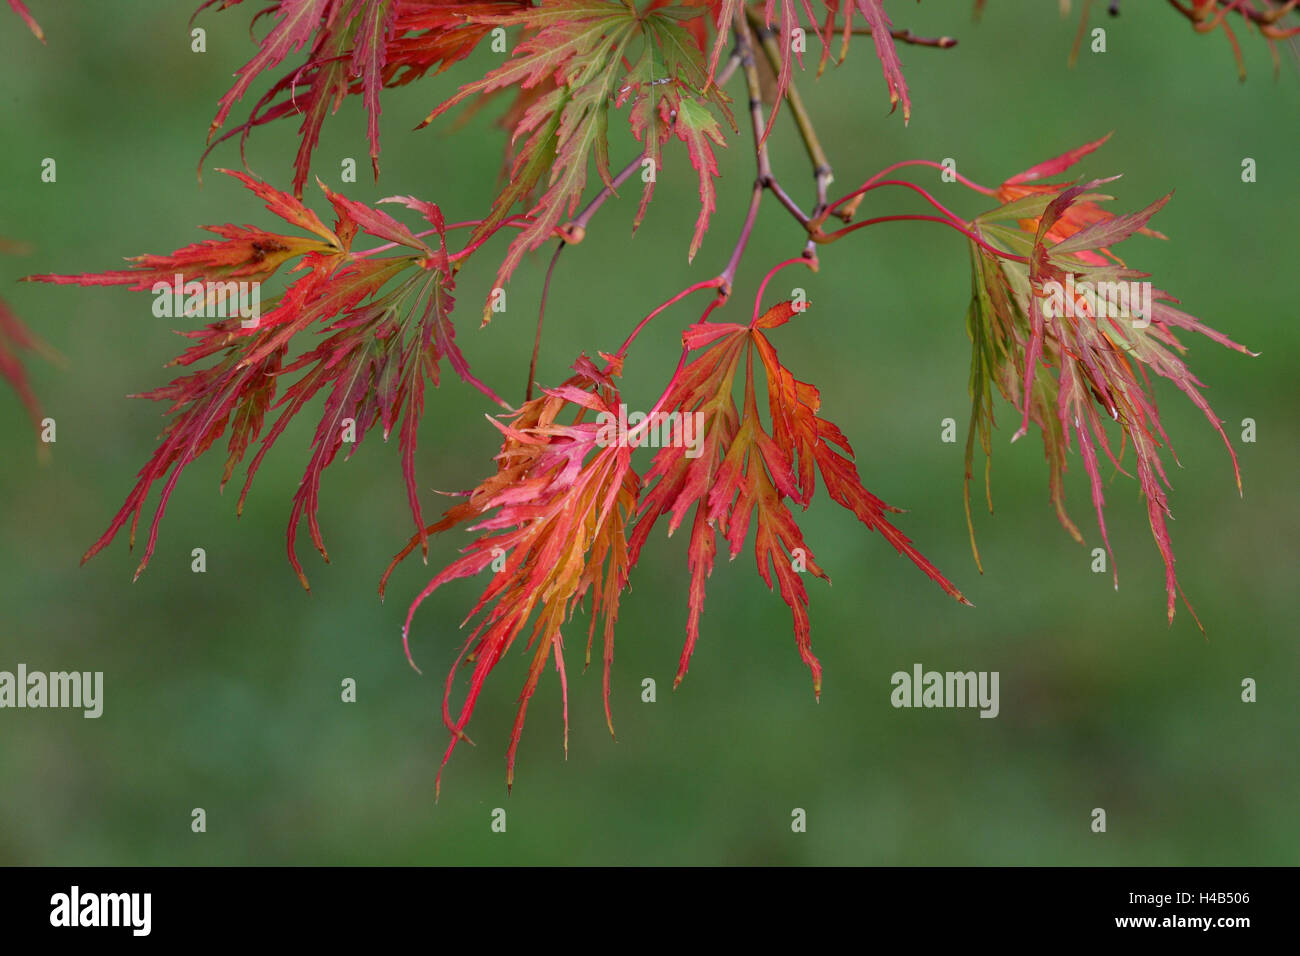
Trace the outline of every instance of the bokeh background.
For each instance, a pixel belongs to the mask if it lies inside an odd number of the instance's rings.
[[[0,16],[0,234],[29,244],[27,256],[0,259],[4,298],[65,360],[30,368],[59,440],[43,465],[18,401],[0,392],[0,668],[103,670],[106,708],[98,721],[71,711],[0,711],[0,862],[28,864],[769,864],[1294,864],[1300,856],[1295,578],[1297,435],[1295,263],[1300,73],[1289,49],[1276,79],[1262,40],[1243,36],[1250,77],[1240,84],[1225,38],[1196,36],[1164,3],[1127,3],[1108,29],[1108,52],[1065,63],[1076,25],[1042,2],[995,2],[977,26],[966,2],[898,6],[897,26],[960,37],[955,50],[901,47],[915,108],[909,127],[888,114],[884,85],[867,40],[819,81],[799,76],[844,191],[895,159],[954,157],[965,175],[990,183],[1113,129],[1114,138],[1081,172],[1123,175],[1115,208],[1134,209],[1176,189],[1156,224],[1171,240],[1132,239],[1122,252],[1207,322],[1262,354],[1253,359],[1192,338],[1189,361],[1235,440],[1243,417],[1257,421],[1258,442],[1237,445],[1246,495],[1239,499],[1221,441],[1173,387],[1156,386],[1183,467],[1171,469],[1179,579],[1207,628],[1203,637],[1184,609],[1166,626],[1162,568],[1134,481],[1120,475],[1106,491],[1121,588],[1088,567],[1098,539],[1082,470],[1072,458],[1069,505],[1089,544],[1077,546],[1054,520],[1038,439],[1011,445],[1012,411],[1001,402],[993,474],[996,515],[976,515],[986,574],[976,572],[961,504],[962,445],[940,442],[940,420],[968,416],[967,253],[961,237],[921,223],[884,226],[823,250],[820,274],[796,274],[815,308],[776,335],[786,365],[821,388],[826,412],[853,440],[866,486],[907,511],[900,525],[977,605],[961,608],[821,493],[800,522],[835,587],[810,580],[814,646],[827,671],[820,705],[793,645],[788,609],[756,577],[751,556],[717,565],[690,677],[670,691],[685,622],[685,541],[655,534],[621,607],[614,678],[615,742],[601,717],[599,668],[570,668],[570,757],[562,756],[558,681],[549,669],[528,715],[513,794],[506,796],[503,756],[527,660],[519,648],[493,673],[471,729],[478,746],[457,751],[436,805],[432,786],[446,738],[437,709],[477,580],[445,588],[420,610],[412,643],[423,677],[406,665],[398,634],[407,603],[433,570],[408,561],[380,604],[376,579],[410,531],[397,447],[374,440],[326,472],[321,515],[332,565],[301,541],[313,594],[301,591],[284,557],[284,530],[313,422],[296,422],[266,461],[241,520],[214,458],[191,466],[172,499],[152,565],[137,584],[124,538],[84,568],[77,561],[117,509],[159,434],[161,406],[124,397],[161,384],[179,343],[143,293],[16,284],[24,273],[97,271],[196,240],[200,223],[271,221],[255,198],[217,174],[198,185],[194,172],[216,102],[250,52],[247,8],[202,15],[208,52],[191,53],[185,2],[31,2],[50,43],[41,47],[8,12]],[[723,154],[718,213],[696,263],[685,262],[696,206],[691,170],[673,147],[645,224],[631,236],[632,197],[609,203],[582,244],[564,253],[552,289],[539,378],[556,383],[579,351],[611,350],[653,305],[724,264],[748,197],[752,157],[745,130]],[[344,192],[363,201],[403,192],[439,201],[451,220],[479,216],[491,198],[502,142],[492,111],[411,133],[433,104],[498,58],[485,50],[442,77],[384,94],[382,181],[368,181],[361,104],[349,100],[324,130],[313,172],[337,187],[341,159],[355,156],[363,174]],[[497,260],[489,253],[462,273],[460,341],[479,374],[510,397],[522,393],[546,254],[528,260],[509,289],[509,310],[481,331],[473,318]],[[479,396],[452,380],[429,397],[417,463],[429,513],[440,505],[432,490],[469,487],[489,471],[497,443]],[[889,675],[919,662],[928,669],[1000,671],[1001,715],[891,708]],[[657,320],[630,355],[625,390],[631,407],[647,407],[675,364],[679,328],[699,315],[690,303]],[[724,319],[745,314],[759,276],[801,247],[792,222],[768,202]],[[252,135],[249,168],[287,189],[296,124],[282,121]],[[803,204],[811,201],[807,163],[786,116],[771,141],[775,169]],[[942,199],[973,216],[984,200],[931,180]],[[863,213],[914,211],[910,198],[874,194]],[[448,562],[466,537],[434,541],[432,563]],[[236,147],[225,146],[206,165],[239,165]],[[57,184],[39,182],[45,156],[58,159]],[[1240,702],[1242,678],[1258,680],[1258,703]],[[1107,809],[1108,833],[1089,831],[1092,808]],[[488,828],[494,807],[509,811],[505,836]],[[1258,183],[1240,181],[1242,157],[1258,161]],[[616,120],[615,162],[634,149]],[[207,549],[207,573],[191,573],[191,548]],[[193,807],[207,810],[207,834],[190,832]],[[791,833],[792,809],[808,811],[808,833]],[[658,680],[658,702],[640,702],[645,676]],[[357,703],[339,701],[344,677],[358,681]]]

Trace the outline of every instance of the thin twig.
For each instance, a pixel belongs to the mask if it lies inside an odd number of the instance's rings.
[[[642,157],[637,156],[612,179],[612,185],[607,185],[568,223],[559,228],[565,242],[572,244],[580,242],[585,235],[585,228],[596,213],[610,197],[616,194],[616,190],[641,166]]]
[[[915,35],[908,29],[892,30],[891,35],[895,40],[915,45],[946,49],[952,48],[958,44],[958,39],[949,36],[927,37]],[[869,36],[873,33],[870,27],[853,27],[848,31],[852,35],[858,35]],[[843,34],[842,27],[834,26],[826,32],[829,37],[838,33]]]
[[[833,180],[832,168],[814,128],[810,116],[792,79],[787,89],[785,96],[795,123],[812,163],[818,201],[811,216],[815,219],[825,211],[828,187]],[[780,72],[780,52],[775,34],[767,28],[756,11],[746,8],[747,18],[760,40],[765,56],[774,72]]]
[[[741,60],[738,52],[733,51],[725,65],[717,74],[713,82],[717,87],[724,87],[740,66]]]

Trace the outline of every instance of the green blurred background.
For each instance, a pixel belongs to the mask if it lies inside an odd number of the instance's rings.
[[[284,558],[284,528],[314,423],[298,421],[267,460],[240,521],[214,458],[193,465],[173,496],[152,565],[137,584],[124,538],[82,569],[77,560],[115,512],[154,446],[163,407],[123,397],[158,385],[180,344],[143,293],[13,283],[23,273],[97,271],[196,240],[200,223],[273,223],[252,195],[215,174],[199,187],[194,171],[216,102],[250,52],[247,8],[203,15],[208,53],[190,52],[187,2],[31,2],[50,43],[41,47],[7,11],[0,18],[0,235],[28,243],[28,255],[1,259],[4,299],[67,360],[61,367],[33,359],[30,372],[59,439],[41,465],[19,402],[0,390],[0,668],[104,670],[105,714],[93,722],[72,711],[0,711],[0,862],[29,864],[444,863],[754,864],[1295,864],[1300,850],[1295,579],[1297,424],[1294,233],[1300,81],[1290,49],[1276,80],[1262,40],[1243,37],[1250,77],[1240,84],[1224,37],[1198,37],[1163,3],[1126,3],[1120,19],[1094,18],[1109,31],[1108,52],[1065,64],[1076,25],[1042,2],[996,2],[977,26],[966,3],[893,4],[898,27],[961,38],[955,50],[901,48],[915,107],[909,127],[890,115],[878,63],[861,37],[843,68],[801,78],[843,192],[895,159],[955,157],[965,175],[994,184],[1037,161],[1115,130],[1083,174],[1122,174],[1115,209],[1132,210],[1176,189],[1155,224],[1171,241],[1132,240],[1122,252],[1205,321],[1262,354],[1254,360],[1191,336],[1189,359],[1241,455],[1245,497],[1238,498],[1225,449],[1197,411],[1162,381],[1156,392],[1183,469],[1171,468],[1179,580],[1207,628],[1203,638],[1184,609],[1165,626],[1162,567],[1135,483],[1120,475],[1106,493],[1121,589],[1088,568],[1098,537],[1078,457],[1071,458],[1070,504],[1088,547],[1066,536],[1049,507],[1040,441],[1009,444],[1013,412],[1001,402],[993,474],[996,515],[976,514],[985,575],[970,557],[961,499],[962,445],[939,442],[940,420],[966,421],[968,263],[961,237],[925,224],[884,225],[822,251],[822,271],[776,282],[806,287],[815,309],[774,336],[787,366],[822,389],[824,411],[853,440],[866,486],[907,513],[899,524],[978,606],[960,607],[821,493],[800,523],[836,586],[810,580],[814,648],[827,669],[820,706],[793,645],[788,609],[756,578],[751,555],[716,568],[690,677],[671,692],[685,621],[685,540],[656,533],[625,597],[616,640],[613,742],[601,716],[599,668],[570,667],[570,757],[562,756],[558,679],[549,668],[528,715],[513,793],[506,797],[503,756],[527,659],[519,647],[496,669],[435,805],[432,786],[446,738],[437,711],[477,580],[446,587],[421,608],[412,641],[422,677],[405,663],[398,635],[407,604],[433,569],[408,561],[380,605],[376,579],[410,529],[396,445],[371,441],[325,474],[321,517],[333,564],[300,547],[314,593],[302,592]],[[539,378],[556,383],[578,351],[612,350],[649,308],[724,264],[747,201],[753,161],[745,130],[721,156],[720,210],[693,266],[684,255],[697,208],[691,170],[674,144],[645,224],[630,236],[635,191],[601,211],[584,243],[564,253],[552,289]],[[362,181],[343,190],[361,201],[404,192],[439,201],[450,220],[482,215],[503,144],[493,113],[409,131],[448,91],[500,59],[485,50],[444,76],[384,94],[381,183],[365,174],[364,117],[354,97],[324,129],[313,172],[335,187],[342,158],[356,157]],[[481,331],[474,317],[503,243],[462,272],[460,342],[479,375],[509,397],[521,394],[546,255],[529,258],[509,289],[509,310]],[[430,490],[468,487],[489,472],[497,443],[479,396],[452,380],[429,396],[417,464],[429,513],[441,503]],[[1001,715],[891,708],[889,675],[919,662],[928,669],[1000,671]],[[675,364],[679,328],[698,316],[699,300],[658,319],[630,354],[627,403],[647,408]],[[768,201],[724,320],[746,315],[759,276],[801,247],[791,221]],[[296,122],[256,131],[247,154],[252,171],[287,189]],[[785,116],[771,142],[775,169],[802,204],[811,204],[807,162]],[[983,199],[921,174],[948,204],[973,216]],[[920,210],[909,197],[874,194],[861,215]],[[431,564],[442,565],[468,538],[434,540]],[[633,155],[623,125],[613,122],[615,163]],[[238,166],[237,148],[226,145],[206,165]],[[58,159],[57,184],[39,182],[42,158]],[[492,808],[508,808],[507,834],[489,830]],[[1243,677],[1259,681],[1258,703],[1239,701]],[[1258,422],[1257,444],[1237,442],[1245,417]],[[1092,808],[1107,809],[1108,833],[1089,831]],[[1241,183],[1242,157],[1258,161],[1258,183]],[[342,678],[358,681],[358,702],[340,703]],[[791,833],[792,808],[808,811],[808,833]],[[190,832],[193,807],[207,810],[207,834]],[[193,547],[207,549],[207,573],[190,572]],[[657,703],[640,702],[645,676],[658,680]]]

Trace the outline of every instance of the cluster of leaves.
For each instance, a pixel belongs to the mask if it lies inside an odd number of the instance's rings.
[[[725,145],[724,124],[736,129],[717,76],[733,19],[745,15],[740,0],[672,6],[656,0],[639,10],[631,0],[553,0],[535,7],[520,0],[404,0],[283,0],[261,12],[274,20],[256,55],[237,71],[235,85],[223,96],[209,134],[210,147],[237,134],[243,142],[254,128],[290,114],[301,114],[300,147],[294,163],[293,192],[301,197],[322,125],[347,94],[361,93],[366,105],[371,156],[378,176],[380,88],[404,83],[464,58],[489,32],[519,30],[508,61],[479,80],[467,84],[427,115],[421,127],[458,105],[513,90],[516,98],[504,120],[510,139],[509,178],[474,237],[490,235],[517,206],[529,221],[512,243],[499,270],[497,286],[505,284],[525,253],[547,241],[580,201],[592,164],[604,185],[611,187],[609,110],[627,107],[631,137],[641,144],[641,159],[661,168],[663,144],[674,137],[683,143],[698,175],[701,207],[687,257],[697,253],[714,206],[715,147]],[[779,104],[804,45],[793,41],[803,15],[812,34],[822,37],[824,67],[835,31],[842,30],[841,61],[846,53],[855,9],[866,22],[882,64],[892,104],[902,103],[905,119],[911,106],[883,0],[854,0],[838,25],[841,0],[821,0],[820,26],[811,0],[770,0],[763,13],[767,25],[779,24],[782,49],[776,99]],[[303,49],[307,58],[280,77],[254,107],[247,120],[214,139],[236,104],[258,76]],[[654,189],[654,175],[648,177],[634,225],[641,222]],[[222,8],[243,0],[221,0]]]
[[[631,468],[626,449],[602,446],[588,412],[612,414],[620,400],[612,379],[582,358],[573,379],[532,402],[507,426],[496,473],[424,533],[433,534],[472,520],[486,534],[432,581],[409,609],[404,641],[418,605],[443,583],[485,570],[496,556],[508,555],[470,615],[490,609],[461,652],[475,662],[470,692],[454,720],[446,703],[443,716],[452,735],[443,765],[464,733],[485,678],[534,613],[533,658],[507,756],[511,779],[525,710],[548,656],[553,654],[564,690],[561,626],[589,589],[593,599],[588,646],[599,622],[604,631],[606,716],[618,596],[657,521],[666,516],[670,536],[690,516],[686,637],[674,686],[684,677],[699,636],[706,587],[722,537],[732,560],[740,554],[752,525],[757,570],[791,610],[797,647],[820,695],[822,667],[812,652],[804,572],[829,580],[802,536],[789,506],[810,504],[819,472],[831,498],[879,533],[955,599],[969,603],[885,516],[893,510],[863,488],[847,438],[820,414],[821,393],[783,367],[767,335],[801,311],[793,302],[782,302],[743,325],[703,320],[683,332],[683,361],[647,420],[698,415],[703,424],[695,456],[681,442],[661,448],[642,479]],[[967,222],[947,221],[969,236],[974,288],[967,323],[972,342],[971,423],[966,452],[966,512],[975,442],[991,457],[994,387],[1022,417],[1013,442],[1035,424],[1042,431],[1052,500],[1062,525],[1079,541],[1084,540],[1064,508],[1064,477],[1069,449],[1077,441],[1108,552],[1099,449],[1121,473],[1125,446],[1132,444],[1153,535],[1167,570],[1168,616],[1172,622],[1176,590],[1161,445],[1167,445],[1148,373],[1171,380],[1204,414],[1232,451],[1226,436],[1182,358],[1175,330],[1195,331],[1238,351],[1247,350],[1174,307],[1175,299],[1156,289],[1147,322],[1094,313],[1081,293],[1071,314],[1049,314],[1041,305],[1049,285],[1145,281],[1147,274],[1129,268],[1108,248],[1137,233],[1164,239],[1146,224],[1169,197],[1131,215],[1113,215],[1098,204],[1111,198],[1094,190],[1110,180],[1047,183],[1103,144],[1104,138],[1038,164],[992,190],[967,184],[999,200],[1000,206]],[[766,426],[759,409],[754,357],[759,356],[768,405]],[[575,413],[571,425],[555,424],[565,406]],[[1118,449],[1103,424],[1108,419],[1121,435]],[[418,535],[397,556],[389,571],[415,548]],[[447,678],[445,701],[452,693],[455,667]],[[614,374],[623,368],[620,356],[610,362]]]
[[[831,498],[884,538],[955,599],[969,603],[885,516],[897,511],[863,488],[849,442],[837,426],[819,415],[819,390],[795,378],[780,362],[767,334],[799,313],[793,302],[782,302],[747,324],[699,322],[682,333],[685,353],[700,353],[676,373],[654,411],[622,441],[609,440],[609,422],[618,417],[621,398],[614,379],[622,370],[623,358],[609,355],[603,371],[583,355],[574,366],[575,375],[496,424],[504,437],[495,472],[423,533],[434,534],[468,522],[485,533],[430,582],[410,607],[403,633],[409,651],[409,630],[418,605],[443,584],[499,565],[468,618],[484,614],[460,652],[474,662],[468,695],[453,719],[450,703],[456,664],[449,673],[444,694],[443,718],[452,735],[444,765],[462,738],[485,679],[530,621],[532,658],[507,754],[509,784],[526,709],[548,658],[554,657],[567,710],[562,627],[585,596],[590,595],[587,664],[597,626],[602,627],[606,718],[611,734],[610,677],[619,598],[655,524],[667,515],[670,535],[694,508],[687,557],[690,574],[687,634],[674,684],[681,683],[698,640],[705,593],[721,534],[732,560],[741,553],[752,526],[757,570],[770,590],[774,582],[792,613],[797,650],[812,674],[814,693],[820,697],[823,670],[812,649],[804,571],[830,582],[802,535],[789,504],[810,505],[819,472]],[[703,424],[694,456],[682,441],[664,441],[643,481],[631,467],[631,452],[659,422],[679,423],[695,415]],[[765,427],[758,409],[754,359],[757,354],[765,376],[770,423]],[[742,360],[745,368],[742,405],[735,403],[734,388]],[[415,549],[418,535],[398,554],[389,570]]]
[[[726,127],[737,128],[718,80],[734,23],[747,15],[744,0],[693,0],[677,7],[653,0],[639,10],[634,0],[551,0],[535,6],[521,0],[279,0],[255,16],[272,21],[254,56],[239,69],[210,126],[208,149],[237,134],[242,145],[254,128],[289,115],[300,115],[300,145],[294,161],[293,194],[301,198],[322,125],[347,94],[361,94],[367,115],[367,138],[374,171],[378,177],[380,92],[461,62],[486,36],[518,31],[506,62],[437,105],[420,125],[425,126],[457,105],[511,92],[515,99],[501,120],[509,136],[506,182],[472,238],[489,237],[513,211],[527,218],[499,266],[495,287],[504,287],[526,253],[547,242],[579,206],[592,165],[605,187],[614,188],[608,134],[610,109],[627,108],[631,137],[642,146],[639,161],[660,170],[666,141],[680,139],[698,176],[701,207],[687,253],[692,260],[699,249],[715,204],[716,148],[727,143]],[[870,34],[893,108],[901,104],[905,122],[912,105],[894,39],[916,40],[906,31],[896,31],[881,0],[765,0],[748,12],[778,37],[774,101],[761,138],[766,141],[811,36],[820,42],[819,74],[833,56],[842,63],[854,33]],[[1295,2],[1259,9],[1249,0],[1169,0],[1201,32],[1222,28],[1242,59],[1227,18],[1232,13],[1263,34],[1271,45],[1300,31],[1279,25]],[[234,107],[262,74],[281,68],[296,53],[302,57],[275,80],[244,121],[218,136]],[[655,187],[656,175],[648,176],[632,227],[641,223]],[[199,9],[237,6],[243,0],[206,0]]]
[[[186,372],[142,396],[167,403],[168,425],[123,506],[84,558],[94,556],[129,523],[131,543],[154,484],[162,484],[136,577],[149,564],[169,498],[184,470],[227,434],[223,488],[255,442],[238,510],[267,451],[314,398],[324,396],[306,469],[292,502],[287,538],[289,562],[306,588],[295,540],[302,522],[327,561],[318,515],[322,475],[346,444],[397,430],[414,533],[380,583],[381,595],[394,566],[436,534],[462,527],[480,535],[411,602],[402,634],[408,656],[415,610],[442,585],[492,569],[493,575],[465,621],[477,621],[447,677],[442,714],[451,735],[443,766],[463,739],[487,677],[522,634],[532,655],[506,757],[509,785],[528,704],[549,660],[559,671],[568,739],[563,630],[584,601],[589,614],[586,661],[601,630],[606,720],[612,734],[611,673],[619,600],[655,526],[665,518],[670,536],[690,517],[685,635],[674,686],[684,678],[700,634],[706,587],[721,544],[734,560],[751,534],[759,576],[791,610],[796,647],[820,696],[823,670],[812,649],[805,573],[828,580],[795,521],[795,507],[808,508],[820,477],[825,492],[959,602],[969,603],[888,518],[895,510],[865,489],[847,436],[821,414],[821,393],[783,365],[769,336],[804,310],[791,301],[760,310],[765,278],[748,324],[709,321],[728,297],[765,191],[772,191],[806,234],[801,264],[816,267],[816,247],[866,227],[897,220],[931,220],[968,238],[974,281],[967,325],[973,346],[965,495],[968,521],[974,445],[991,455],[995,388],[1021,415],[1016,439],[1035,423],[1043,433],[1052,502],[1065,529],[1082,541],[1063,504],[1069,448],[1077,443],[1107,550],[1101,454],[1119,471],[1130,442],[1155,541],[1166,565],[1169,619],[1176,590],[1161,450],[1166,445],[1148,373],[1171,380],[1224,434],[1185,363],[1175,330],[1195,331],[1233,349],[1246,350],[1172,306],[1177,300],[1157,289],[1146,326],[1089,312],[1085,300],[1069,315],[1043,309],[1049,285],[1144,280],[1109,249],[1135,233],[1161,237],[1146,224],[1169,197],[1129,216],[1104,211],[1103,181],[1049,182],[1099,146],[1100,140],[1033,167],[992,190],[958,179],[1000,205],[966,221],[913,182],[885,178],[893,169],[932,161],[897,162],[833,203],[825,193],[832,177],[793,86],[804,45],[796,30],[819,37],[824,68],[838,33],[840,61],[852,34],[870,33],[891,100],[908,120],[911,104],[895,42],[922,42],[892,25],[881,0],[686,1],[685,5],[579,0],[280,0],[261,12],[271,27],[218,106],[208,147],[290,114],[302,114],[291,192],[227,170],[296,233],[230,224],[207,227],[216,237],[165,254],[137,256],[126,269],[30,279],[166,293],[179,276],[189,315],[207,309],[229,284],[284,279],[284,288],[252,324],[238,314],[181,333],[194,342],[172,363]],[[723,85],[737,68],[745,73],[758,174],[748,216],[725,270],[681,292],[645,318],[617,353],[578,358],[571,377],[531,399],[514,409],[474,376],[456,344],[451,316],[456,272],[503,229],[516,230],[495,278],[501,287],[528,253],[549,242],[579,242],[591,214],[639,167],[657,171],[673,138],[682,143],[698,178],[700,206],[687,257],[699,251],[715,206],[716,152],[736,126]],[[423,219],[421,231],[320,185],[335,217],[329,226],[301,201],[319,131],[346,95],[361,95],[368,118],[367,140],[378,177],[380,91],[447,68],[507,29],[517,34],[507,60],[434,106],[421,125],[508,92],[506,182],[481,219],[447,224],[438,205],[408,196],[389,197]],[[495,471],[432,525],[424,522],[414,464],[427,383],[439,384],[443,362],[506,413],[491,422],[503,437]],[[608,424],[624,408],[619,386],[627,347],[653,317],[688,294],[708,288],[718,297],[682,336],[682,359],[646,420],[610,442]],[[818,205],[806,216],[773,177],[765,145],[781,103],[788,103],[814,162]],[[904,186],[928,201],[940,215],[894,215],[848,224],[869,192]],[[1266,23],[1245,0],[1218,6],[1195,1],[1184,12],[1211,29],[1235,11],[1274,40],[1284,9],[1270,7]],[[664,441],[642,475],[633,469],[634,450],[657,422],[699,422],[698,443]],[[33,343],[0,306],[0,370],[36,408],[13,352]],[[635,156],[620,173],[611,165],[610,112],[625,109]],[[245,121],[221,133],[235,105],[265,72],[284,69]],[[754,53],[756,32],[772,67],[774,99],[765,120]],[[461,662],[472,665],[466,698],[455,708],[451,698]],[[645,216],[657,176],[646,176],[633,227]],[[461,227],[471,232],[455,252],[447,237]],[[207,0],[202,7],[232,7],[243,0]],[[831,233],[823,228],[833,215],[847,224]],[[599,192],[574,217],[590,186]]]

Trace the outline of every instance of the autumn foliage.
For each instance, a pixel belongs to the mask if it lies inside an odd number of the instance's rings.
[[[817,387],[781,361],[782,337],[807,334],[807,303],[767,294],[768,281],[782,268],[818,268],[817,249],[865,228],[901,221],[928,222],[964,236],[973,273],[966,327],[972,346],[966,469],[967,516],[976,447],[992,456],[996,393],[1011,406],[1015,440],[1037,429],[1043,442],[1050,498],[1067,533],[1085,539],[1064,508],[1066,466],[1078,454],[1107,550],[1103,468],[1135,476],[1167,575],[1166,614],[1172,622],[1177,595],[1165,459],[1173,456],[1158,413],[1152,380],[1166,378],[1227,438],[1184,359],[1183,332],[1247,351],[1177,307],[1177,299],[1158,288],[1143,322],[1096,313],[1082,296],[1067,315],[1045,307],[1050,288],[1072,283],[1141,283],[1148,278],[1112,250],[1136,235],[1164,239],[1150,224],[1169,196],[1127,215],[1109,211],[1108,179],[1069,179],[1105,140],[1085,144],[988,187],[961,176],[970,204],[958,214],[926,190],[940,164],[922,159],[892,162],[842,196],[830,195],[831,170],[795,82],[855,54],[879,61],[879,88],[865,91],[905,123],[915,108],[899,49],[910,47],[909,71],[956,41],[915,36],[894,22],[910,5],[882,0],[691,0],[675,6],[654,0],[281,0],[255,15],[262,39],[221,100],[208,128],[208,152],[278,120],[297,123],[300,145],[279,187],[231,169],[224,188],[241,187],[266,207],[262,225],[208,225],[209,237],[164,254],[136,255],[122,270],[29,276],[48,284],[119,285],[140,294],[178,276],[201,291],[229,281],[279,284],[255,323],[232,316],[181,331],[189,340],[171,382],[137,396],[163,402],[168,420],[158,447],[86,560],[149,514],[137,578],[154,553],[168,501],[184,470],[220,442],[224,444],[223,487],[244,464],[238,511],[264,458],[299,413],[320,414],[287,523],[287,560],[305,588],[299,529],[328,561],[319,509],[324,470],[374,432],[398,438],[412,533],[393,564],[445,535],[471,535],[435,547],[460,551],[411,602],[401,640],[414,659],[421,602],[447,582],[482,574],[487,584],[465,619],[473,625],[445,684],[446,761],[466,734],[484,682],[518,640],[530,656],[507,756],[509,783],[528,705],[548,663],[557,667],[567,722],[566,640],[581,605],[587,616],[584,662],[600,654],[608,726],[618,604],[651,534],[681,532],[689,575],[677,685],[703,633],[707,582],[718,558],[751,552],[760,578],[789,609],[796,648],[820,696],[823,670],[812,649],[809,579],[830,580],[796,521],[818,487],[957,602],[970,603],[901,530],[899,512],[866,489],[872,467],[856,459],[848,434],[857,430]],[[640,170],[685,162],[694,170],[699,209],[682,251],[689,261],[706,248],[721,270],[672,295],[646,317],[633,317],[621,347],[596,342],[558,385],[533,381],[517,407],[474,375],[457,344],[456,296],[470,295],[469,328],[492,317],[490,302],[532,252],[580,243],[605,203]],[[345,96],[362,97],[373,176],[380,178],[382,91],[416,81],[431,92],[426,125],[449,130],[448,113],[499,103],[508,174],[493,202],[473,221],[445,222],[436,193],[359,203],[311,176],[319,132]],[[434,522],[425,520],[427,481],[415,471],[421,420],[446,372],[480,394],[500,444],[493,471]],[[649,327],[682,346],[645,423],[613,443],[601,429],[624,403],[618,382],[636,339]],[[792,258],[774,265],[753,295],[747,321],[720,321],[763,201],[784,207],[794,224]],[[756,167],[747,218],[729,248],[708,244],[722,147],[753,149]],[[1270,43],[1295,34],[1276,7],[1194,1],[1171,4],[1201,32],[1254,29]],[[766,148],[778,113],[789,111],[813,161],[814,195],[801,205],[773,175]],[[38,417],[17,353],[33,343],[0,304],[0,370]],[[491,289],[456,290],[458,271],[498,233],[509,237]],[[437,75],[501,35],[509,50],[481,77],[452,90]],[[696,444],[641,449],[654,417],[701,422]],[[881,188],[916,200],[917,212],[860,219],[860,210]],[[632,229],[655,197],[654,176],[642,181]],[[662,316],[692,300],[699,307],[674,328]],[[242,0],[207,0],[200,9],[238,7]],[[40,37],[25,5],[9,0]]]

